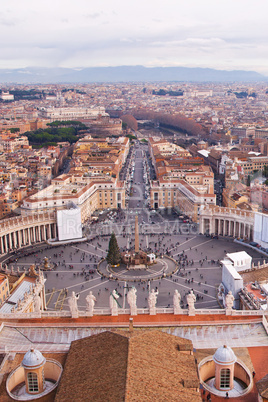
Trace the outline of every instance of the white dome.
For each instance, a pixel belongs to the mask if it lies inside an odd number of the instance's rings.
[[[237,359],[232,349],[229,347],[225,345],[219,347],[213,356],[213,359],[215,363],[222,364],[231,364],[235,363]]]
[[[36,350],[32,348],[32,349],[29,350],[25,355],[22,362],[22,366],[27,369],[28,368],[36,368],[40,367],[45,364],[46,360],[40,351]]]

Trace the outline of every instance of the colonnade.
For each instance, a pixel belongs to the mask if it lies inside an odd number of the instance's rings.
[[[230,236],[238,238],[245,238],[248,240],[253,240],[254,228],[254,213],[250,211],[245,211],[237,209],[214,206],[206,206],[200,213],[199,221],[200,223],[200,233],[206,234],[210,234],[226,236]]]
[[[57,237],[56,215],[54,213],[41,214],[22,217],[17,217],[4,220],[0,224],[0,253],[3,254],[22,247],[51,239]]]

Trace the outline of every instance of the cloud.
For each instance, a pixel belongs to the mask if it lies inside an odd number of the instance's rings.
[[[87,14],[86,13],[85,18],[90,19],[95,19],[100,18],[103,14],[104,13],[100,13],[96,12],[97,13]]]
[[[7,67],[9,59],[12,67],[17,59],[18,66],[47,64],[56,66],[79,67],[94,65],[120,65],[125,64],[160,65],[174,65],[231,66],[255,66],[257,70],[266,65],[268,36],[265,8],[266,4],[265,0],[227,0],[223,1],[207,0],[189,0],[182,5],[178,0],[166,0],[164,8],[162,0],[139,0],[124,2],[120,0],[100,0],[94,3],[87,0],[48,0],[41,2],[9,0],[5,9],[3,5],[0,15],[0,35],[1,57]]]

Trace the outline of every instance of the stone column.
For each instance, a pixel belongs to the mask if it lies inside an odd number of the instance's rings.
[[[22,245],[25,245],[25,232],[23,228],[21,231],[21,233]]]
[[[4,239],[5,249],[6,254],[8,251],[7,236],[8,235],[4,235]]]
[[[41,240],[42,242],[45,238],[44,233],[44,225],[41,225]]]
[[[200,222],[200,233],[203,233],[204,235],[204,219],[205,218],[201,217]]]
[[[33,230],[33,242],[36,243],[36,227],[34,226],[32,230]]]
[[[223,235],[224,237],[227,233],[226,234],[227,230],[227,221],[228,220],[224,219],[224,226],[223,231]]]
[[[15,231],[14,234],[14,247],[17,248],[18,244],[17,235],[18,237],[18,231]]]
[[[237,223],[238,222],[234,221],[234,228],[233,233],[233,237],[236,237],[237,236],[237,232],[236,234],[237,230],[236,232]]]
[[[213,233],[215,233],[215,218],[211,217],[209,218],[210,224],[210,234]]]
[[[0,244],[1,254],[5,253],[4,252],[4,246],[3,237],[1,236],[0,240]]]
[[[244,224],[244,228],[243,235],[244,239],[246,236],[246,226],[247,226],[245,222]]]
[[[49,230],[50,238],[51,240],[53,236],[52,233],[52,224],[49,224]]]
[[[22,237],[21,230],[19,230],[18,233],[18,242],[19,248],[21,248],[22,242]]]
[[[8,248],[7,251],[11,250],[11,246],[12,242],[11,237],[11,233],[9,233],[6,235]]]
[[[30,228],[27,229],[28,237],[28,241],[29,245],[33,244],[31,242],[31,235]]]

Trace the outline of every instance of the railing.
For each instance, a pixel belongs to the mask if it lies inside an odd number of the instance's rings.
[[[28,215],[23,217],[21,216],[11,218],[2,220],[0,223],[0,233],[5,231],[9,229],[15,228],[18,230],[22,227],[24,228],[31,227],[41,222],[45,222],[48,223],[51,221],[55,221],[56,223],[56,214],[53,212],[49,213],[39,214]]]
[[[240,366],[242,367],[247,374],[249,379],[249,383],[247,387],[243,389],[239,392],[239,396],[242,396],[247,394],[252,389],[253,385],[253,381],[251,373],[248,368],[241,359],[237,359],[235,365]],[[200,378],[200,382],[204,389],[212,394],[222,397],[225,397],[225,391],[222,391],[218,390],[214,387],[209,386],[206,382],[208,378]],[[200,374],[202,366],[211,361],[213,361],[213,357],[214,356],[210,355],[201,360],[201,361],[198,366],[198,370]]]
[[[4,320],[11,319],[16,319],[20,318],[23,319],[27,319],[55,317],[72,317],[71,312],[67,310],[57,311],[52,310],[50,311],[46,311],[27,313],[20,313],[16,312],[12,313],[4,313],[0,314],[0,319]],[[232,310],[230,315],[227,317],[234,316],[250,316],[263,317],[262,322],[268,335],[268,322],[265,316],[267,312],[263,310]],[[195,309],[194,315],[207,315],[226,315],[226,309]],[[111,316],[111,312],[110,308],[94,308],[94,316],[98,316],[102,315]],[[174,307],[157,307],[156,310],[156,314],[174,314]],[[130,315],[130,308],[118,308],[118,315]],[[137,314],[140,315],[146,314],[149,315],[150,313],[149,308],[137,308]],[[78,317],[85,317],[89,316],[88,311],[78,311]],[[189,310],[187,309],[181,309],[178,315],[189,315]],[[0,333],[3,326],[3,322],[0,328]]]
[[[37,395],[32,395],[28,395],[27,400],[24,395],[16,395],[12,393],[13,389],[20,384],[25,383],[25,376],[24,369],[21,365],[13,370],[7,378],[6,387],[7,392],[11,399],[20,401],[31,400],[36,400]],[[51,393],[58,385],[62,372],[62,367],[60,363],[53,359],[48,359],[44,366],[45,374],[45,378],[51,379],[51,376],[54,382],[52,386],[42,392],[38,394],[38,399],[46,395]],[[52,368],[54,364],[55,368]]]
[[[268,336],[268,323],[267,319],[265,315],[263,315],[262,319],[262,323],[265,330]]]

